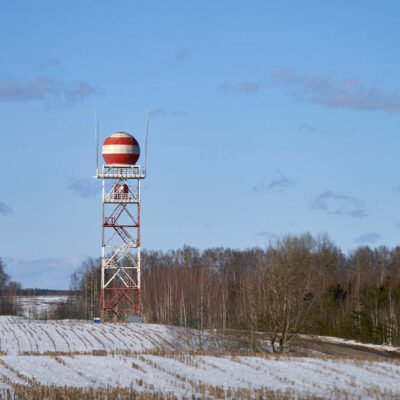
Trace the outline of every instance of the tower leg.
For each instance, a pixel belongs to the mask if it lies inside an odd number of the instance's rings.
[[[104,288],[101,288],[101,306],[100,304],[101,310],[101,322],[104,322]]]
[[[144,179],[140,172],[140,167],[135,165],[129,166],[108,166],[103,166],[103,172],[101,176],[103,180],[102,206],[102,248],[100,305],[101,309],[101,321],[112,320],[123,320],[131,316],[139,316],[141,311],[140,282],[141,265],[140,248],[140,179]],[[106,188],[105,182],[108,178],[111,184]],[[131,184],[129,182],[135,182],[137,186]]]

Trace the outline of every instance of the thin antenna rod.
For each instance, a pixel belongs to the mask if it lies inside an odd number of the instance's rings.
[[[149,125],[148,112],[149,108],[147,104],[146,107],[146,126],[145,143],[145,155],[144,170],[144,174],[146,177],[147,156],[147,152],[148,134],[148,129]]]
[[[99,121],[97,121],[97,133],[96,150],[96,160],[97,170],[98,168],[98,162],[99,146],[98,140],[99,134]]]
[[[96,155],[96,176],[98,176],[98,170],[99,172],[98,165],[98,132],[99,124],[97,121],[96,109],[95,108],[94,113],[95,137]]]

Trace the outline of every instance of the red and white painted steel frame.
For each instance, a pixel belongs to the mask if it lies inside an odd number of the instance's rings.
[[[138,165],[117,164],[103,165],[102,174],[97,174],[96,179],[102,179],[102,240],[101,273],[101,321],[122,319],[128,315],[140,315],[141,260],[140,253],[140,180],[145,178],[145,174]],[[111,189],[106,192],[106,181],[112,181]],[[119,263],[124,257],[128,260],[125,264]],[[120,221],[124,218],[124,222]],[[135,254],[131,254],[132,250]]]

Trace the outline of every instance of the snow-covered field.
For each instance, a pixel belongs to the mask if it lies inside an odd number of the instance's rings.
[[[67,386],[104,386],[133,387],[139,391],[154,391],[188,397],[198,394],[209,394],[217,391],[232,394],[241,389],[246,389],[250,395],[258,389],[267,388],[284,392],[306,394],[328,398],[337,398],[345,394],[374,399],[378,396],[398,398],[400,394],[400,365],[386,362],[367,362],[311,358],[300,358],[224,357],[183,355],[161,356],[146,354],[132,356],[115,355],[111,356],[1,356],[0,374],[7,377],[9,381],[28,385],[34,380],[44,385]]]
[[[161,325],[147,324],[96,324],[92,322],[68,320],[58,321],[44,321],[21,319],[23,318],[0,316],[0,351],[8,355],[43,354],[50,352],[57,353],[65,352],[72,353],[86,353],[103,351],[112,352],[142,352],[152,350],[177,350],[173,342],[176,338],[173,328]]]
[[[400,398],[400,362],[339,359],[324,357],[297,357],[212,355],[207,352],[188,354],[187,350],[199,350],[200,342],[195,334],[185,339],[186,330],[151,324],[96,324],[89,322],[63,321],[29,321],[13,317],[0,317],[0,389],[12,391],[15,385],[43,385],[59,387],[69,386],[89,388],[114,387],[131,387],[139,392],[168,393],[179,398],[203,398],[258,398],[263,390],[274,391],[283,397],[296,398],[315,396],[322,398],[394,398]]]

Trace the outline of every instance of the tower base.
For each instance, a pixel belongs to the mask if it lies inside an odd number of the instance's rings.
[[[129,319],[129,317],[140,316],[140,289],[136,288],[131,288],[123,287],[121,288],[105,288],[101,290],[101,321],[124,321]]]

